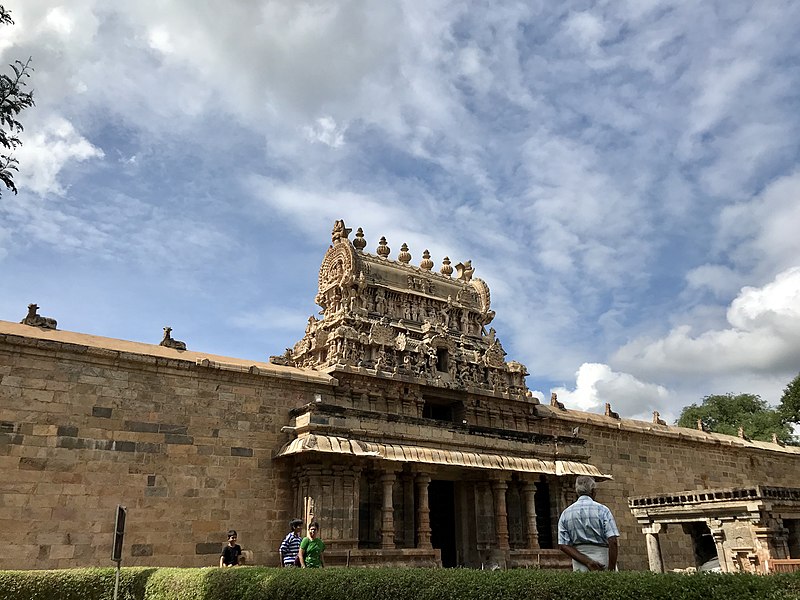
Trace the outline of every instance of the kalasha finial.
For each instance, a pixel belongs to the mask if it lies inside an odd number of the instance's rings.
[[[449,257],[444,257],[442,263],[443,263],[440,272],[444,275],[448,277],[452,276],[453,270]]]
[[[380,238],[379,244],[376,251],[378,255],[382,258],[387,258],[390,252],[390,247],[389,249],[385,235]]]
[[[430,257],[431,256],[427,248],[423,253],[423,259],[420,263],[420,268],[424,270],[429,271],[433,268],[434,264]]]
[[[404,264],[408,264],[412,257],[409,251],[409,249],[406,243],[402,243],[401,250],[398,256],[398,260]]]
[[[355,238],[352,243],[355,248],[360,252],[365,248],[367,243],[364,237],[363,228],[359,227],[355,235]]]

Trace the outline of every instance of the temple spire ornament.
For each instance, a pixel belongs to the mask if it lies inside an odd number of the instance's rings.
[[[398,259],[401,263],[408,264],[412,257],[409,251],[409,249],[406,243],[402,243],[401,250],[398,255]]]
[[[375,252],[382,258],[386,259],[390,253],[390,249],[386,239],[384,235],[380,239],[379,244]]]
[[[355,235],[355,238],[352,243],[355,248],[360,252],[362,252],[366,246],[367,243],[364,237],[363,228],[359,227]]]
[[[450,260],[447,256],[443,258],[442,263],[443,263],[440,272],[447,277],[451,276],[453,272],[453,268]]]
[[[429,251],[426,248],[423,253],[423,259],[420,263],[420,268],[426,271],[431,271],[434,265],[433,261],[431,260],[431,256]]]

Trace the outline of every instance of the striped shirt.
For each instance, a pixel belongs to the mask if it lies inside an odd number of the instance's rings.
[[[582,495],[577,501],[564,510],[559,519],[558,526],[558,544],[574,546],[582,544],[590,544],[604,546],[608,546],[608,538],[619,535],[619,531],[610,510],[606,506],[595,501],[589,495]]]
[[[302,537],[294,534],[294,532],[290,532],[283,540],[280,546],[280,551],[282,558],[282,562],[284,566],[293,566],[296,558],[299,552]]]

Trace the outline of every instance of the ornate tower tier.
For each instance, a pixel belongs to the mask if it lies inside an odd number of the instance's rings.
[[[381,238],[376,255],[364,252],[366,241],[360,227],[354,244],[349,238],[350,231],[340,219],[334,225],[331,245],[325,255],[319,273],[319,289],[315,300],[321,308],[322,320],[310,316],[305,336],[282,356],[270,358],[271,362],[309,369],[332,371],[342,368],[366,369],[379,376],[398,375],[416,379],[423,384],[462,390],[468,389],[523,398],[534,403],[525,383],[526,368],[521,363],[505,361],[505,352],[493,328],[486,329],[496,315],[490,307],[490,291],[485,282],[475,276],[470,260],[455,264],[457,276],[453,278],[449,258],[444,258],[442,272],[434,272],[428,251],[424,252],[420,267],[410,264],[411,254],[404,243],[398,261],[388,259],[390,250],[385,238]]]

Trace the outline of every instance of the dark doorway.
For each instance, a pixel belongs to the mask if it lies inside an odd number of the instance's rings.
[[[434,480],[429,483],[429,502],[431,529],[431,541],[434,548],[441,550],[442,567],[457,567],[457,561],[455,537],[455,504],[454,483],[450,481]]]
[[[552,520],[550,500],[550,491],[548,483],[544,481],[540,481],[535,483],[536,490],[535,497],[536,520],[540,547],[543,549],[550,549],[554,548],[553,544],[552,527]]]

